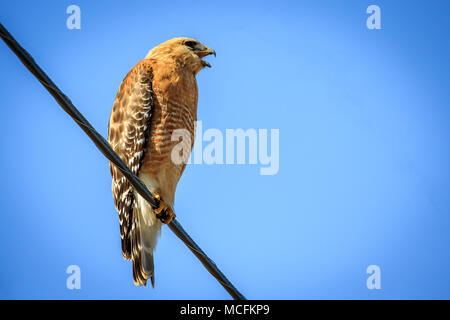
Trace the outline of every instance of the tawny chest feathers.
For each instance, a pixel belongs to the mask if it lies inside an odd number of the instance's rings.
[[[171,77],[155,75],[153,82],[154,101],[149,131],[149,137],[146,150],[141,169],[141,172],[152,175],[159,174],[161,170],[169,170],[173,179],[178,180],[183,170],[184,166],[173,162],[171,158],[173,149],[179,141],[173,141],[172,136],[175,130],[184,130],[190,136],[192,149],[194,139],[194,134],[197,109],[198,92],[195,77],[172,74]]]

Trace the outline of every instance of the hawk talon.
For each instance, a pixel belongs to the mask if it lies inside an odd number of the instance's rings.
[[[171,220],[175,218],[176,216],[171,207],[166,204],[160,197],[157,193],[154,197],[156,199],[160,202],[158,208],[154,209],[154,212],[156,215],[163,223],[168,224],[172,221]]]

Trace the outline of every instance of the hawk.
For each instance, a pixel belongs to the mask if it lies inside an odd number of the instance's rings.
[[[119,169],[110,162],[113,196],[119,216],[122,252],[125,259],[132,260],[134,285],[146,285],[148,278],[154,288],[154,264],[153,255],[161,228],[161,219],[168,224],[175,216],[173,209],[175,191],[186,164],[171,160],[172,149],[179,142],[171,140],[174,130],[186,130],[193,138],[197,116],[198,90],[196,80],[197,72],[211,65],[201,58],[216,52],[194,39],[182,37],[169,40],[153,48],[144,59],[137,63],[124,78],[119,88],[110,116],[108,128],[108,141],[113,149],[127,165],[133,173],[139,177],[156,199],[160,200],[159,209],[153,209],[132,187]],[[189,153],[194,145],[192,138]]]

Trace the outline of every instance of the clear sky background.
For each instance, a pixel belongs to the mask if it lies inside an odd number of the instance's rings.
[[[259,165],[188,165],[177,190],[175,207],[180,223],[232,281],[250,299],[359,299],[450,298],[450,231],[450,160],[449,1],[256,1],[252,2],[178,1],[1,1],[0,20],[105,138],[109,114],[120,83],[128,71],[154,46],[176,36],[192,36],[217,51],[217,58],[206,58],[214,66],[198,74],[199,96],[198,116],[205,129],[280,129],[280,169],[276,176],[260,176]],[[108,161],[2,42],[0,46],[0,90],[1,148],[0,299],[226,299],[230,297],[187,248],[164,226],[155,257],[156,288],[133,286],[131,264],[122,258],[117,214],[113,204]],[[366,29],[366,8],[371,4],[380,5],[382,30]],[[66,268],[73,264],[81,267],[81,290],[66,289]],[[381,269],[381,290],[366,289],[366,267],[377,264]],[[66,8],[73,3],[81,7],[81,30],[68,30]]]

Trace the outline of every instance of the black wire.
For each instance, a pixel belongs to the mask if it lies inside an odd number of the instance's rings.
[[[26,50],[21,47],[4,26],[0,22],[0,35],[3,40],[27,68],[41,83],[54,98],[66,113],[68,113],[72,118],[90,138],[105,157],[113,163],[123,174],[138,193],[154,208],[158,207],[159,203],[136,175],[134,175],[117,154],[112,149],[108,142],[97,132],[72,103],[70,99],[61,91],[57,87]],[[239,292],[219,269],[216,265],[203,251],[187,233],[175,218],[168,225],[178,238],[182,240],[207,269],[221,284],[232,297],[237,300],[246,300],[246,298]]]

